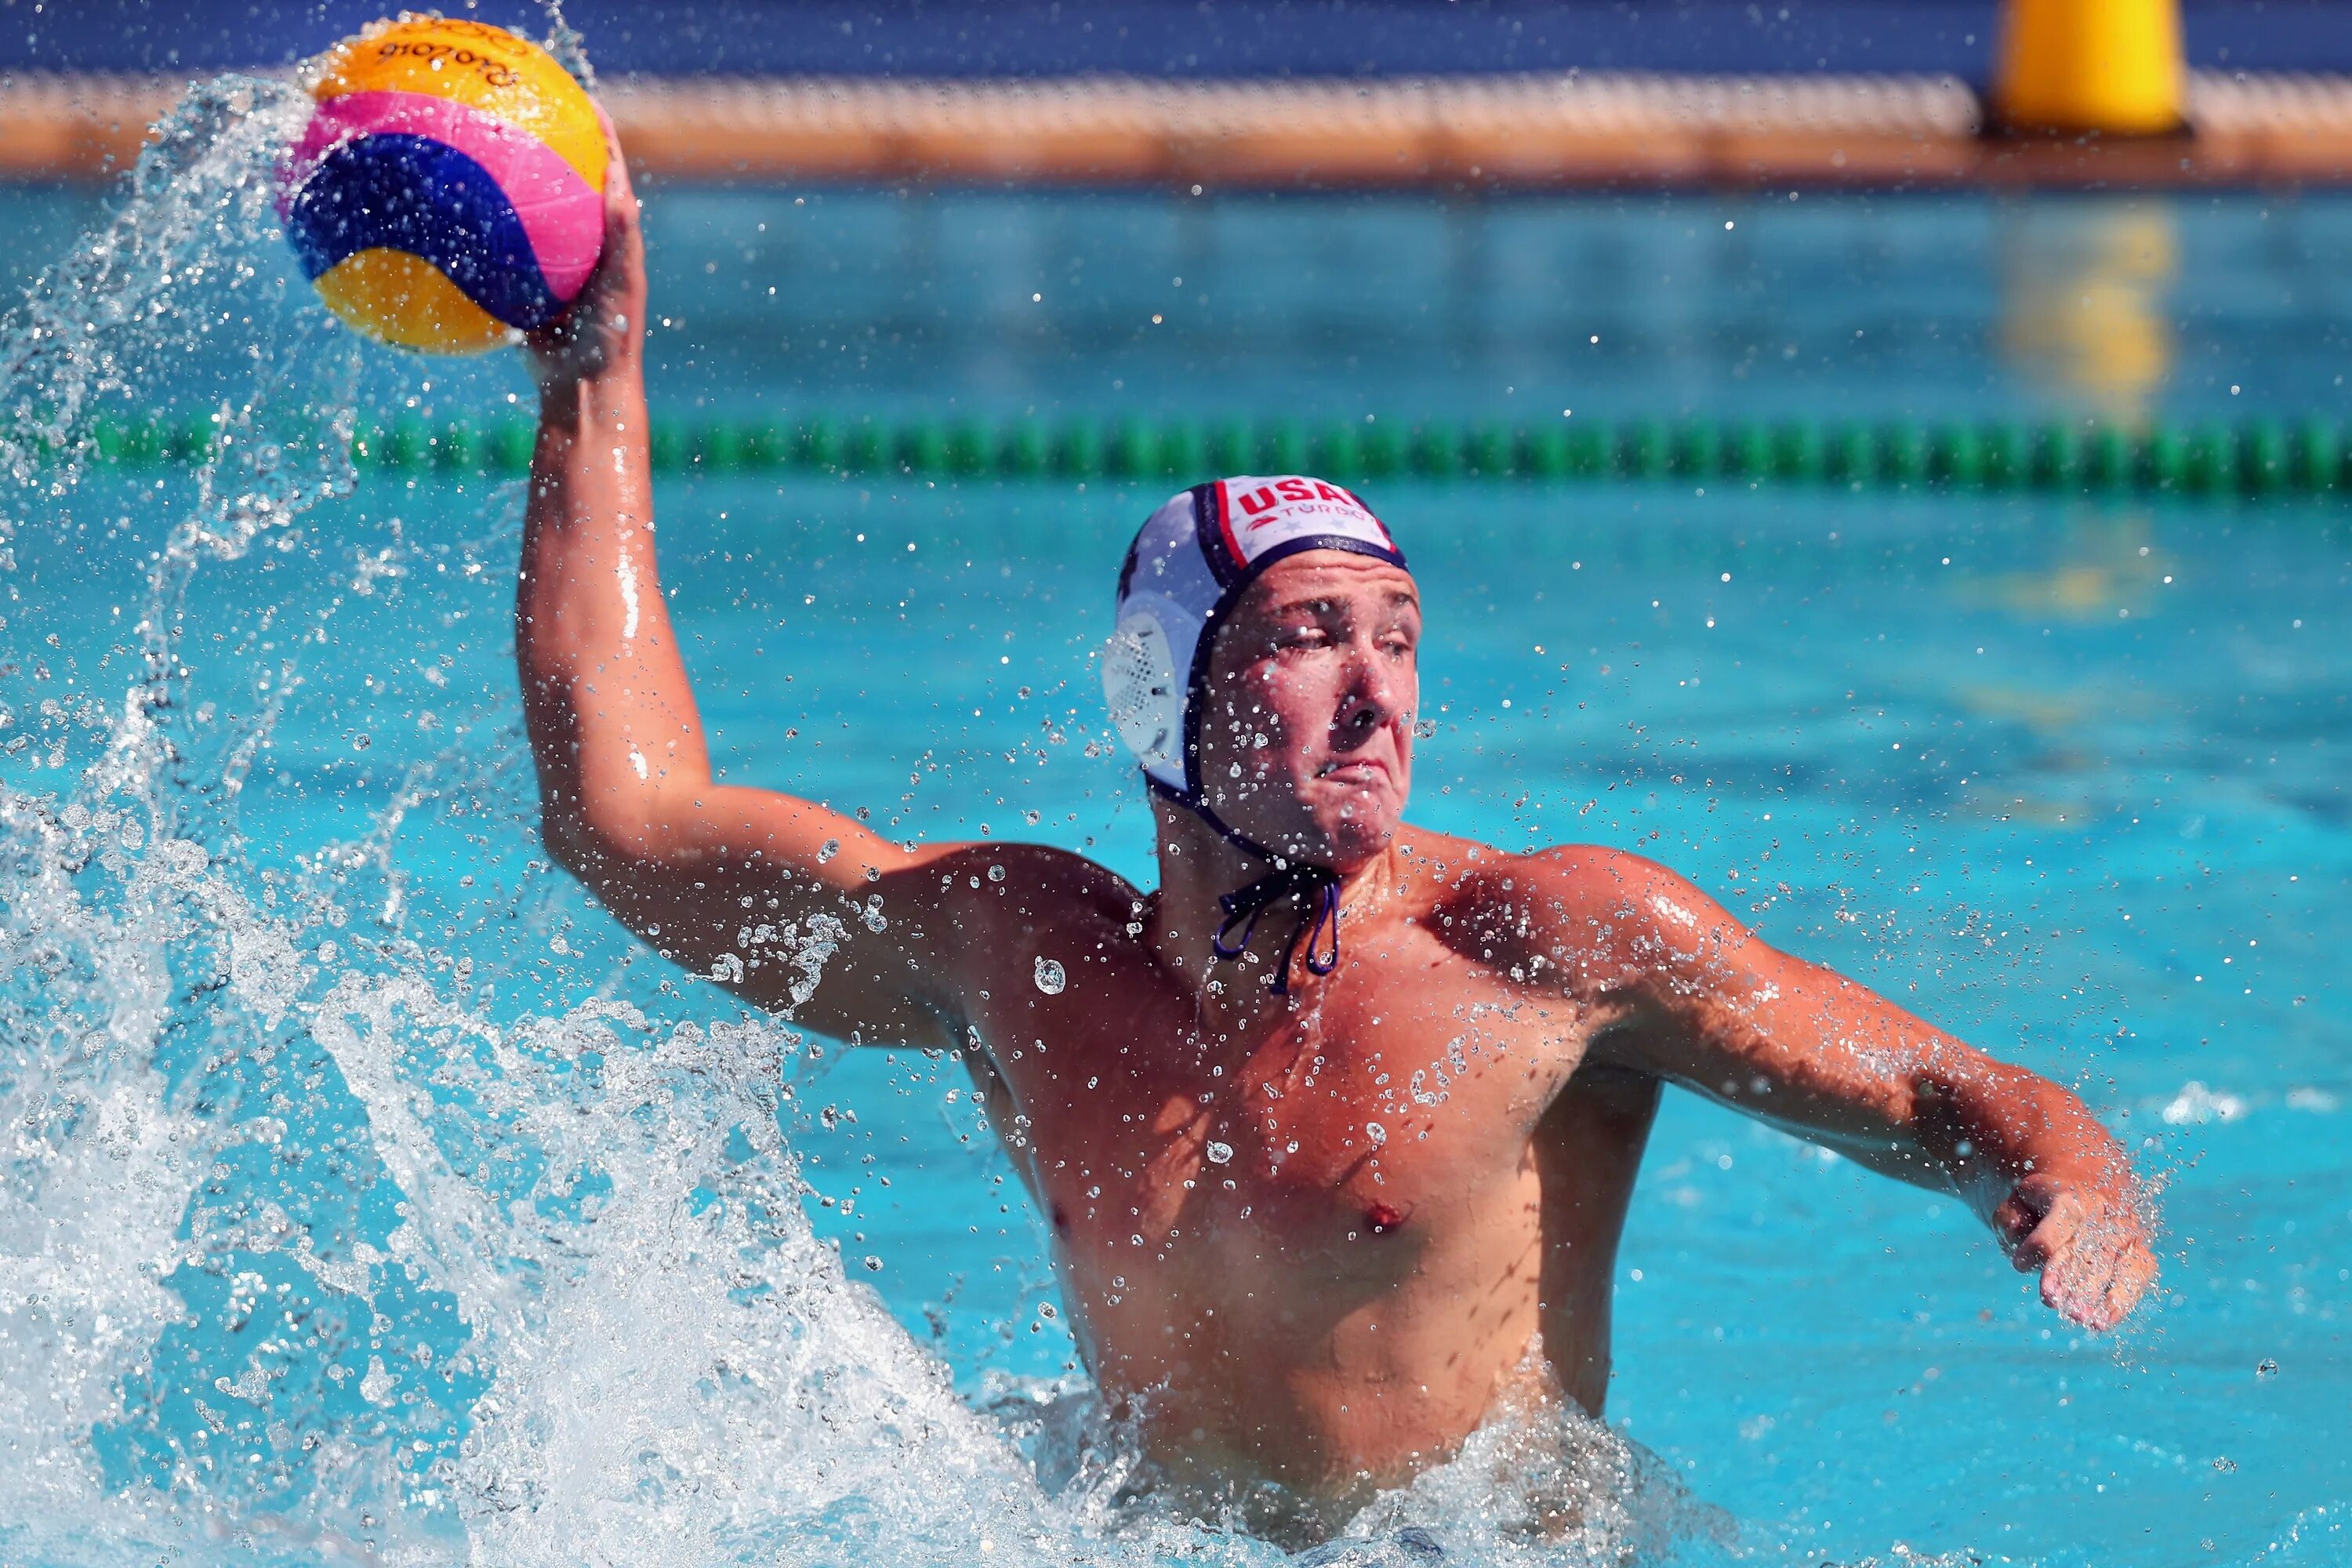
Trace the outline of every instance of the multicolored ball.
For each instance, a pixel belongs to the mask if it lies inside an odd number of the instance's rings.
[[[470,353],[500,345],[558,317],[583,286],[600,255],[608,148],[592,100],[551,56],[522,37],[485,24],[406,16],[374,26],[322,56],[311,91],[317,106],[285,169],[278,207],[297,258],[330,309],[357,330],[383,342],[432,353]]]

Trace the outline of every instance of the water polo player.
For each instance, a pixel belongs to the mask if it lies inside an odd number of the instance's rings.
[[[1160,884],[1149,891],[1060,848],[989,842],[902,847],[811,801],[716,781],[656,574],[640,354],[646,296],[635,205],[614,157],[604,262],[568,327],[533,342],[542,401],[518,601],[518,654],[548,844],[618,919],[695,970],[735,953],[733,989],[845,1039],[963,1052],[1042,1215],[1090,1369],[1107,1399],[1129,1399],[1161,1476],[1295,1500],[1309,1521],[1448,1456],[1509,1390],[1555,1390],[1598,1412],[1608,1391],[1613,1255],[1662,1084],[1676,1083],[1831,1146],[1877,1171],[1966,1197],[2066,1319],[2102,1331],[2126,1316],[2154,1274],[2126,1155],[2073,1093],[1979,1053],[1849,980],[1769,947],[1690,881],[1642,858],[1586,845],[1511,854],[1407,824],[1423,605],[1389,530],[1349,491],[1299,476],[1203,484],[1154,511],[1124,563],[1108,671],[1117,722],[1141,762],[1156,814]],[[803,972],[744,942],[745,911],[828,931],[837,947],[805,995]],[[1066,966],[1066,985],[1040,985],[1046,959]]]

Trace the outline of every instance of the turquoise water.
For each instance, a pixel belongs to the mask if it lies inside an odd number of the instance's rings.
[[[514,484],[350,471],[320,431],[406,402],[445,416],[529,395],[516,364],[430,365],[362,348],[311,305],[270,225],[262,171],[292,111],[251,85],[192,108],[130,198],[7,197],[52,267],[9,331],[7,404],[75,431],[108,409],[220,410],[227,441],[198,469],[86,472],[8,448],[0,674],[0,1555],[16,1562],[1276,1563],[1274,1548],[1116,1501],[1121,1441],[1090,1414],[1035,1221],[950,1065],[807,1038],[635,948],[539,850],[507,628],[520,500]],[[1391,486],[1370,496],[1412,553],[1432,611],[1419,821],[1513,846],[1599,838],[1677,865],[1787,946],[1853,973],[1968,1037],[2078,1086],[2165,1186],[2161,1296],[2111,1342],[2067,1332],[1962,1211],[1683,1097],[1668,1097],[1622,1257],[1612,1434],[1579,1434],[1590,1539],[1528,1541],[1508,1521],[1541,1482],[1507,1429],[1359,1523],[1351,1562],[1421,1562],[1410,1524],[1464,1561],[1767,1563],[2325,1563],[2346,1554],[2352,1002],[2338,978],[2352,853],[2347,515],[2333,504],[2240,508],[1710,489]],[[1529,396],[1611,412],[2328,409],[2351,306],[2327,259],[2352,205],[1822,200],[1427,205],[656,191],[656,398],[667,405],[1489,412]],[[865,478],[665,481],[662,562],[721,766],[922,834],[1038,837],[1148,872],[1149,812],[1101,718],[1092,667],[1119,549],[1157,490]],[[1211,296],[1189,318],[1158,294],[1162,275]]]
[[[2340,411],[2352,332],[2352,201],[2340,194],[2005,199],[1803,192],[1727,197],[1509,198],[1103,195],[1053,200],[996,193],[833,190],[667,192],[650,259],[667,322],[656,335],[656,384],[675,404],[727,405],[755,396],[860,409],[1087,411],[1545,417],[1585,401],[1613,413],[1921,418],[2157,410],[2176,418]]]

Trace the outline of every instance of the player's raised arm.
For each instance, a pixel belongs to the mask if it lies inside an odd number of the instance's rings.
[[[953,845],[910,853],[811,801],[717,783],[656,570],[641,355],[646,295],[637,206],[614,144],[604,262],[570,317],[530,345],[541,395],[517,599],[517,653],[547,845],[616,916],[665,954],[833,1034],[929,1047],[951,1042],[957,969],[944,958],[994,910],[952,908],[930,863],[957,855]]]
[[[1651,1072],[1831,1146],[1881,1173],[1958,1194],[1992,1225],[2021,1270],[2040,1270],[2043,1300],[2074,1321],[2102,1331],[2122,1320],[2155,1275],[2127,1155],[2075,1094],[2028,1070],[1992,1059],[1850,979],[1773,949],[1685,879],[1637,857],[1584,848],[1541,856],[1548,914],[1529,933],[1567,961],[1569,986],[1618,1015],[1595,1038],[1596,1058]]]

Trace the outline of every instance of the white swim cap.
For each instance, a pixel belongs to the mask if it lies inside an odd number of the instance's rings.
[[[1330,549],[1370,556],[1402,568],[1405,562],[1384,526],[1358,496],[1327,480],[1294,476],[1230,478],[1196,486],[1171,499],[1149,518],[1129,548],[1118,581],[1116,628],[1103,658],[1105,689],[1112,722],[1151,781],[1199,811],[1206,812],[1198,777],[1197,732],[1209,655],[1215,632],[1251,582],[1276,561],[1309,550]]]

